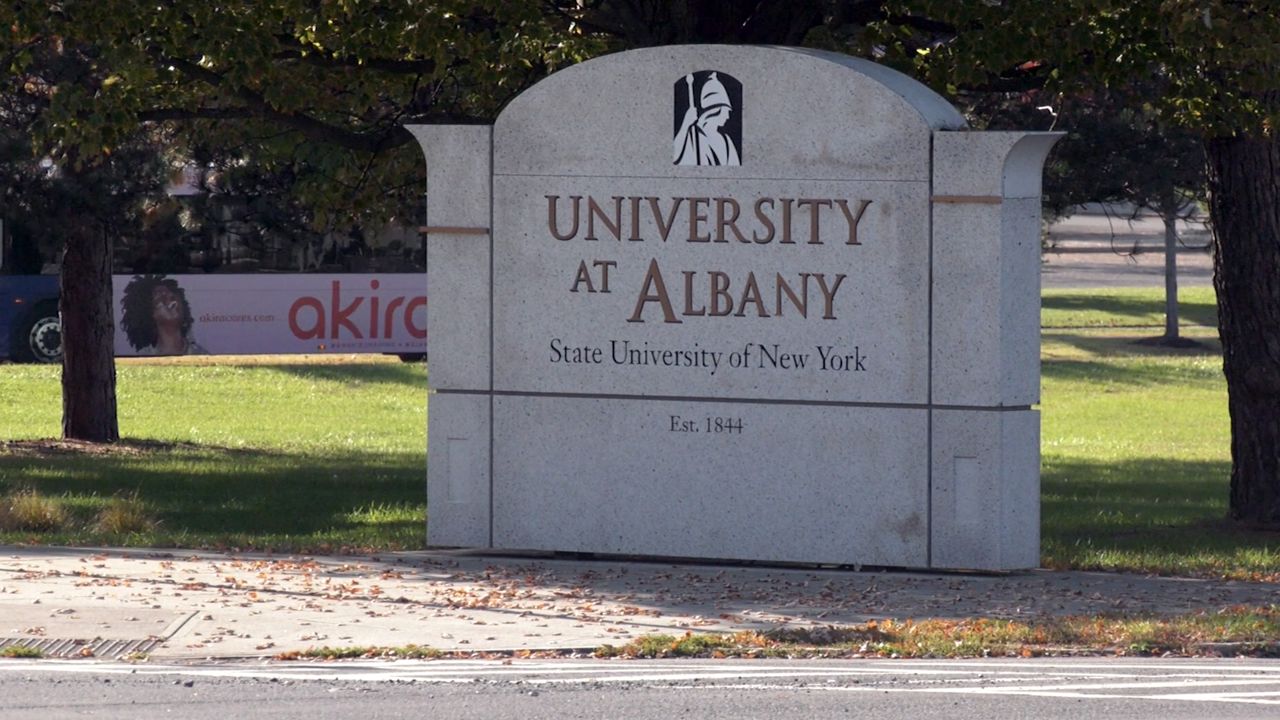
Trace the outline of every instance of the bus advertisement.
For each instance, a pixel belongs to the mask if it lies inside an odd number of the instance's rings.
[[[115,350],[117,356],[200,354],[376,353],[420,355],[427,351],[425,274],[347,274],[217,275],[141,275],[112,277],[116,315]]]
[[[117,357],[194,354],[385,353],[412,359],[426,354],[427,339],[425,275],[410,273],[386,274],[319,274],[117,275],[113,276],[114,348]],[[0,276],[0,357],[16,361],[57,362],[61,354],[57,277],[49,275]]]
[[[194,250],[174,245],[137,249],[118,243],[112,280],[115,354],[119,357],[196,354],[228,355],[241,354],[366,353],[395,354],[406,360],[424,358],[427,351],[427,314],[425,249],[415,231],[405,229],[380,246],[329,247],[325,256],[308,264],[310,272],[296,272],[297,257],[225,236]],[[27,235],[8,233],[0,223],[0,361],[57,362],[61,360],[62,338],[58,304],[58,258]],[[157,272],[157,258],[163,258],[175,271]]]

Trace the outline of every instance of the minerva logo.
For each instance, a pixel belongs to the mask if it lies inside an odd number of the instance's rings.
[[[740,166],[742,141],[742,84],[732,76],[719,71],[705,70],[688,74],[674,82],[674,113],[673,164],[681,166]]]
[[[412,338],[425,339],[427,335],[424,316],[420,325],[414,313],[427,305],[426,296],[400,296],[385,298],[375,293],[381,285],[375,278],[369,285],[372,294],[348,297],[344,306],[341,281],[333,280],[327,306],[323,299],[313,296],[300,296],[290,307],[288,321],[290,329],[296,337],[303,340],[320,339],[339,340],[344,329],[354,339],[391,338],[398,322]]]

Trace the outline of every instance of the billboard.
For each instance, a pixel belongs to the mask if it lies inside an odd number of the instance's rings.
[[[114,343],[116,356],[211,354],[370,353],[419,354],[427,351],[427,316],[426,275],[418,274],[286,274],[118,275],[113,277],[113,302],[116,329]]]

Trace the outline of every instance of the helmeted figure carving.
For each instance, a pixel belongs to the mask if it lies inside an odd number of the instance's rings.
[[[737,166],[741,164],[738,150],[733,141],[723,130],[734,110],[728,92],[713,71],[702,85],[695,103],[694,74],[685,75],[689,102],[682,123],[673,140],[674,164],[689,166]]]

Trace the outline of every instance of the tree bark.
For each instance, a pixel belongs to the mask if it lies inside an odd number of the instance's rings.
[[[1165,292],[1166,318],[1164,340],[1168,342],[1176,342],[1179,337],[1179,319],[1177,265],[1177,235],[1176,226],[1177,216],[1176,211],[1167,211],[1162,213],[1165,232]]]
[[[116,381],[113,344],[114,330],[112,307],[112,240],[103,232],[83,223],[74,223],[65,240],[65,251],[61,270],[59,311],[61,316],[63,347],[62,395],[63,401],[63,438],[107,443],[119,440],[116,406]]]
[[[1215,238],[1214,261],[1220,328],[1229,401],[1232,442],[1230,517],[1253,525],[1280,527],[1280,138],[1274,132],[1268,137],[1241,136],[1210,139],[1206,145],[1210,185],[1210,208]]]

